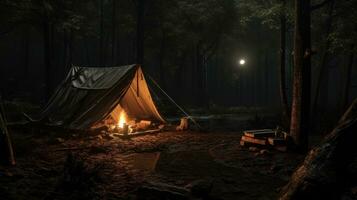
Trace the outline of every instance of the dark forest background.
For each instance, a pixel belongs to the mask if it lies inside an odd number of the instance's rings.
[[[44,103],[48,96],[64,78],[71,65],[90,66],[116,66],[137,63],[138,30],[142,33],[144,48],[143,65],[144,71],[155,79],[178,103],[188,107],[212,107],[216,106],[239,107],[263,107],[273,109],[281,109],[279,89],[280,66],[281,32],[285,33],[285,77],[288,102],[291,102],[293,55],[293,6],[290,1],[230,0],[149,0],[8,0],[0,0],[0,86],[5,99]],[[351,0],[341,1],[326,1],[311,1],[318,6],[312,12],[312,49],[314,54],[312,58],[312,109],[332,114],[341,112],[347,103],[357,96],[357,74],[355,53],[357,10],[356,1]],[[282,32],[282,15],[286,16],[285,27]],[[242,58],[246,59],[246,65],[240,66],[238,62]],[[137,23],[141,14],[142,21]]]

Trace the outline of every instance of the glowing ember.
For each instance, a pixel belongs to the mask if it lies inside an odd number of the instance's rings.
[[[118,127],[121,128],[123,128],[125,123],[126,123],[126,115],[125,111],[121,111],[118,123]]]

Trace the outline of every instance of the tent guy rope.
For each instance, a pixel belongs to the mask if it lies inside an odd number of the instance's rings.
[[[202,127],[186,112],[185,111],[181,106],[180,106],[167,94],[159,85],[150,75],[147,75],[149,78],[154,84],[173,104],[182,112],[200,129],[202,129]]]

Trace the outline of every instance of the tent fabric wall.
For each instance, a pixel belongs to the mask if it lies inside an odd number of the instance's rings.
[[[109,115],[121,101],[134,81],[136,74],[140,71],[142,75],[141,67],[137,65],[129,65],[118,67],[72,67],[67,77],[59,87],[46,106],[44,110],[37,115],[33,115],[27,116],[33,121],[44,121],[49,125],[54,125],[74,129],[87,129],[96,123],[101,121]],[[149,96],[143,92],[144,102],[144,106],[154,107],[155,108],[144,109],[149,112],[138,117],[146,115],[163,122],[162,118],[158,113],[149,93],[146,82],[140,85],[145,85]],[[125,100],[126,104],[132,108],[132,105]],[[140,113],[136,111],[134,114],[139,115]],[[145,93],[145,86],[139,86],[144,88],[143,90]],[[153,112],[156,114],[149,114]]]
[[[148,86],[141,68],[138,68],[128,90],[123,97],[120,103],[121,107],[123,108],[130,118],[149,119],[147,120],[154,119],[157,121],[165,122],[166,121],[162,118],[153,102]]]

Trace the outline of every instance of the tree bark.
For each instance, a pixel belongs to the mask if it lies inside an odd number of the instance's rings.
[[[310,84],[311,64],[311,60],[310,17],[310,0],[295,0],[295,22],[294,45],[294,66],[293,95],[290,132],[297,149],[297,150],[303,152],[307,150],[308,144],[309,121],[310,107]]]
[[[289,127],[290,122],[290,114],[287,97],[286,90],[286,75],[285,70],[286,66],[285,62],[286,54],[286,13],[285,15],[286,9],[285,11],[286,4],[286,0],[281,0],[283,8],[282,13],[281,11],[280,22],[281,25],[280,30],[280,94],[282,109],[282,119],[284,126]]]
[[[29,51],[30,33],[30,27],[26,27],[24,33],[23,37],[24,41],[24,47],[23,45],[24,51],[24,62],[23,79],[23,83],[26,87],[27,86],[29,74]]]
[[[100,0],[100,65],[103,65],[104,59],[104,0]]]
[[[137,57],[136,59],[138,64],[142,65],[143,64],[144,56],[144,25],[143,21],[145,6],[145,0],[138,0],[137,3],[137,43]]]
[[[72,59],[73,39],[73,31],[71,30],[66,30],[65,28],[64,33],[64,65],[63,71],[64,75],[68,73],[68,69],[72,63]]]
[[[68,38],[67,31],[64,27],[63,32],[63,66],[66,66],[67,65],[67,61],[68,45]],[[63,73],[63,74],[67,73],[65,71],[65,67]]]
[[[117,22],[116,19],[116,6],[117,6],[116,4],[117,0],[112,0],[112,7],[113,5],[112,10],[112,65],[115,65],[116,59],[116,54],[115,56],[116,50],[116,32],[117,28],[116,23]]]
[[[343,90],[342,101],[342,108],[343,110],[346,109],[347,106],[349,101],[349,94],[351,83],[351,75],[354,58],[354,51],[353,53],[354,47],[354,43],[350,48],[350,53],[348,57],[348,62],[346,68],[345,81]]]
[[[70,29],[69,34],[69,56],[68,63],[71,64],[72,64],[73,60],[74,44],[73,46],[75,39],[75,37],[72,29]]]
[[[206,60],[205,56],[202,52],[202,43],[203,42],[199,41],[196,48],[196,74],[194,77],[196,85],[197,97],[196,104],[198,106],[200,106],[204,108],[208,108],[208,101],[206,91]]]
[[[45,20],[43,26],[44,51],[44,55],[45,73],[45,97],[46,101],[49,100],[51,91],[51,68],[52,70],[51,61],[51,43],[50,45],[51,39],[51,27],[52,25],[47,21],[49,20]]]
[[[328,73],[326,73],[328,69],[326,69],[327,67],[328,50],[330,46],[331,41],[328,39],[325,40],[325,44],[323,47],[323,55],[322,55],[320,64],[319,69],[320,70],[318,74],[317,81],[316,85],[315,96],[313,100],[313,105],[312,110],[313,108],[313,113],[317,113],[318,109],[319,99],[320,99],[321,87],[322,80],[324,75],[328,77]],[[334,8],[334,0],[331,0],[329,7],[328,16],[326,23],[326,37],[327,39],[331,31],[332,25],[332,21],[333,17],[332,16]],[[323,105],[322,110],[324,110],[324,106]],[[322,100],[325,101],[325,99]]]
[[[166,54],[166,31],[164,25],[164,18],[163,11],[161,11],[160,16],[160,20],[159,20],[161,36],[159,54],[159,77],[161,85],[164,89],[166,88],[165,73],[164,66],[164,62]],[[163,4],[163,1],[160,1],[160,4]],[[163,9],[162,7],[161,9]]]
[[[165,51],[166,46],[165,42],[166,38],[165,36],[165,32],[162,27],[162,36],[160,44],[159,61],[159,70],[160,80],[161,86],[165,89],[166,82],[165,81],[164,65]]]
[[[321,199],[340,199],[339,194],[343,186],[352,179],[347,168],[351,161],[356,158],[357,154],[354,150],[357,144],[357,134],[355,134],[355,130],[357,130],[357,99],[355,99],[353,103],[340,120],[334,130],[328,135],[326,137],[320,145],[311,150],[300,167],[294,172],[289,183],[282,189],[279,200]]]

